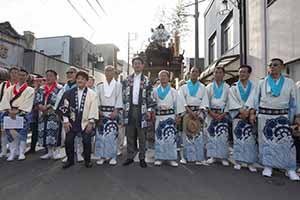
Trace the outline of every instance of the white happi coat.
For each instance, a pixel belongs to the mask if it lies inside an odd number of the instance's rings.
[[[219,122],[214,121],[208,114],[206,121],[207,126],[205,131],[207,136],[207,142],[206,146],[207,152],[207,157],[212,157],[216,158],[227,159],[228,157],[228,146],[229,126],[229,122],[227,117],[223,121]],[[228,84],[224,82],[224,84],[222,94],[220,98],[218,99],[217,100],[214,96],[213,86],[213,82],[209,84],[206,86],[208,94],[209,102],[209,109],[216,109],[220,110],[221,113],[228,112],[228,100],[229,86]]]
[[[118,133],[119,135],[118,126],[118,121],[120,116],[117,116],[116,119],[110,119],[110,115],[114,109],[123,109],[122,90],[122,86],[119,82],[115,82],[110,95],[106,94],[105,87],[104,83],[97,86],[97,91],[99,103],[99,111],[103,113],[103,117],[100,120],[100,124],[97,128],[95,152],[96,156],[102,158],[111,158],[116,159],[117,155]]]
[[[205,160],[205,141],[204,132],[203,128],[201,128],[198,133],[198,134],[192,137],[183,131],[182,139],[184,147],[183,151],[183,155],[186,160],[189,161],[201,161]],[[189,91],[188,84],[186,84],[182,85],[179,91],[179,93],[183,98],[185,101],[185,106],[190,106],[195,113],[195,110],[199,117],[201,117],[204,121],[207,109],[209,107],[209,103],[207,91],[205,86],[201,83],[198,84],[200,84],[197,92],[195,96],[191,96]]]
[[[163,100],[159,98],[157,93],[158,87],[154,91],[153,96],[157,103],[156,112],[163,110],[168,110],[173,109],[175,113],[166,115],[160,115],[156,114],[155,131],[155,160],[177,160],[177,146],[176,142],[177,134],[177,130],[175,122],[176,115],[178,115],[185,112],[184,101],[182,98],[174,88],[171,88],[169,92]]]
[[[242,100],[239,88],[238,83],[234,83],[231,87],[229,91],[228,105],[228,109],[230,114],[233,119],[232,125],[233,139],[233,159],[238,162],[238,161],[248,163],[255,163],[257,160],[257,155],[256,134],[257,131],[254,128],[249,122],[248,120],[243,120],[238,117],[240,109],[250,109],[245,106],[246,102]],[[252,83],[251,89],[247,100],[249,100],[251,96],[255,93],[255,85]],[[242,88],[245,90],[248,88]]]
[[[299,114],[299,106],[300,102],[296,94],[296,88],[293,80],[284,76],[284,83],[281,91],[278,97],[273,96],[266,77],[259,82],[254,93],[246,104],[249,107],[255,109],[258,113],[258,117],[257,121],[258,125],[259,157],[260,162],[265,166],[289,170],[296,169],[296,151],[291,131],[289,126],[293,123],[294,117],[295,114]],[[259,110],[274,110],[273,114],[267,113],[262,114]],[[288,110],[288,114],[275,114],[280,110],[284,110]]]

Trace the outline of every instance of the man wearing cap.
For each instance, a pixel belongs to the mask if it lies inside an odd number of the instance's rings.
[[[110,65],[105,67],[105,79],[104,83],[98,85],[97,90],[97,95],[99,107],[99,111],[100,121],[96,128],[96,134],[95,153],[96,157],[100,158],[97,162],[98,165],[102,165],[107,159],[110,165],[117,165],[118,138],[119,132],[118,127],[119,111],[123,108],[122,93],[122,85],[114,79],[115,68]]]
[[[296,167],[296,150],[293,139],[291,125],[295,124],[299,126],[300,108],[300,102],[297,97],[295,84],[293,80],[282,75],[282,70],[284,67],[284,63],[280,58],[275,58],[271,60],[269,67],[269,74],[264,79],[260,80],[253,96],[246,104],[247,106],[251,108],[250,113],[250,122],[254,124],[256,121],[256,115],[257,113],[259,153],[259,160],[264,168],[262,175],[266,177],[271,177],[272,175],[273,168],[277,168],[286,170],[286,175],[292,180],[299,180],[299,176],[295,173]]]
[[[198,81],[198,78],[200,74],[199,68],[193,67],[190,72],[190,78],[185,85],[180,86],[179,94],[184,98],[186,111],[183,121],[183,133],[182,137],[184,149],[183,150],[183,154],[180,162],[184,164],[188,162],[195,162],[196,165],[200,165],[205,164],[205,144],[203,127],[206,114],[209,104],[207,92],[206,88],[203,84]],[[197,123],[199,123],[198,130],[190,131],[188,126],[190,121],[194,121]]]
[[[58,95],[63,88],[64,87],[57,83],[57,73],[53,70],[46,70],[46,84],[40,87],[36,93],[35,100],[34,104],[38,111],[38,141],[40,145],[48,149],[48,153],[40,157],[42,159],[52,159],[56,160],[61,158],[60,150],[61,142],[61,135],[62,125],[60,117],[56,112],[56,103],[58,100]]]
[[[0,104],[2,104],[2,100],[5,93],[8,89],[10,86],[14,85],[17,81],[19,68],[15,67],[11,67],[9,70],[9,80],[7,80],[1,83],[0,86]],[[1,149],[0,158],[7,156],[7,143],[8,145],[7,135],[6,135],[4,130],[3,129],[3,124],[0,124],[1,145]],[[0,110],[0,114],[1,116],[1,112]],[[2,114],[4,114],[3,112]]]
[[[124,124],[126,125],[127,147],[127,160],[122,164],[125,166],[133,163],[135,155],[139,151],[140,166],[143,168],[148,167],[145,161],[146,141],[146,136],[147,120],[151,118],[151,109],[155,107],[155,102],[152,95],[152,85],[149,80],[146,76],[142,74],[144,67],[144,62],[142,58],[138,57],[132,60],[132,65],[134,70],[134,74],[128,76],[128,77],[123,83],[123,89],[124,117]],[[138,140],[138,146],[137,143],[137,138]]]
[[[256,131],[253,126],[249,121],[249,108],[245,106],[246,103],[249,97],[255,90],[255,86],[249,79],[252,70],[251,66],[245,65],[241,65],[239,69],[239,81],[233,84],[230,89],[229,92],[228,106],[229,112],[233,120],[232,126],[233,138],[233,158],[235,162],[234,168],[240,171],[242,164],[246,164],[251,172],[255,172],[257,171],[253,164],[257,162],[257,156],[258,156]]]
[[[161,165],[163,161],[168,161],[171,166],[176,167],[178,166],[177,159],[178,159],[177,152],[177,142],[176,144],[177,134],[176,123],[180,123],[180,117],[185,111],[184,105],[184,101],[175,89],[170,87],[169,80],[169,71],[163,70],[159,72],[160,85],[154,89],[154,93],[153,95],[157,103],[156,109],[155,120],[155,160],[154,165],[159,166]]]

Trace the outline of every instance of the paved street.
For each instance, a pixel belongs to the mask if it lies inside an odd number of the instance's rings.
[[[101,199],[107,200],[111,199],[134,200],[179,199],[216,200],[265,199],[263,200],[295,199],[299,198],[300,183],[291,182],[280,173],[275,173],[273,179],[267,179],[260,176],[260,174],[253,174],[245,170],[237,171],[232,168],[227,167],[223,167],[217,164],[210,167],[199,167],[190,165],[173,168],[168,166],[156,167],[151,165],[146,169],[141,169],[137,163],[128,167],[121,166],[121,161],[116,167],[110,167],[106,165],[100,167],[95,165],[90,169],[86,169],[82,164],[78,164],[68,170],[61,170],[62,163],[59,161],[41,161],[38,157],[43,152],[40,152],[23,162],[17,161],[9,163],[3,160],[0,161],[0,200],[67,200],[65,199],[83,200]],[[120,160],[124,160],[123,156]]]

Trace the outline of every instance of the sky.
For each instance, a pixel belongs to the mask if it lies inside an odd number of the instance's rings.
[[[157,17],[158,11],[165,8],[169,10],[175,7],[177,0],[98,0],[106,12],[104,13],[101,9],[96,0],[69,0],[78,10],[90,25],[87,25],[78,15],[70,5],[68,0],[0,0],[1,5],[0,10],[0,22],[9,21],[19,34],[23,34],[23,31],[30,31],[34,33],[37,38],[46,37],[69,35],[73,37],[83,37],[95,44],[104,43],[113,43],[119,47],[120,51],[118,55],[119,59],[127,60],[127,42],[128,32],[135,33],[137,37],[131,41],[131,52],[137,52],[143,50],[148,43],[148,39],[151,35],[150,29],[158,26],[161,20]],[[189,23],[190,31],[182,43],[181,49],[185,49],[185,56],[194,57],[194,18],[189,16]],[[200,15],[199,20],[199,55],[204,57],[204,12],[210,0],[205,1],[207,2],[200,3],[199,8]],[[191,6],[188,11],[193,14],[195,7]],[[97,11],[97,15],[89,5],[88,1],[93,7]],[[186,0],[187,3],[194,2],[193,0]]]

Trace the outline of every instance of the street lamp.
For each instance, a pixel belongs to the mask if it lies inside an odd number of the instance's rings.
[[[218,13],[218,14],[223,15],[225,15],[229,13],[230,11],[228,3],[230,2],[230,3],[238,9],[239,9],[239,16],[240,42],[240,64],[242,65],[247,63],[247,49],[246,30],[246,0],[222,0],[222,7]]]

